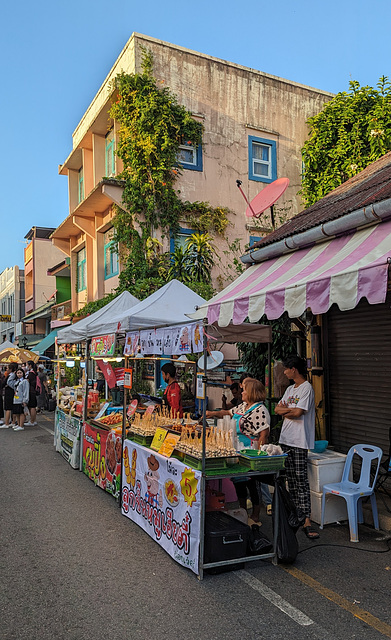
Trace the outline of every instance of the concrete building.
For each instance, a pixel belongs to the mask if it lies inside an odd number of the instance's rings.
[[[276,217],[290,217],[299,211],[298,192],[302,167],[300,150],[307,137],[307,119],[321,110],[332,94],[138,34],[133,34],[129,40],[73,133],[72,151],[59,169],[59,174],[68,176],[69,192],[69,215],[52,235],[53,244],[64,252],[70,259],[72,285],[72,311],[76,310],[87,302],[101,297],[117,286],[120,267],[116,253],[111,245],[112,203],[122,204],[122,185],[112,179],[122,171],[122,163],[115,153],[118,136],[118,124],[109,119],[108,114],[113,97],[112,81],[120,72],[133,73],[141,71],[142,46],[153,54],[153,72],[159,86],[167,86],[204,127],[202,148],[184,147],[179,154],[184,170],[177,183],[182,199],[192,201],[209,201],[211,205],[228,207],[232,211],[226,239],[215,239],[218,253],[224,264],[224,251],[233,240],[239,239],[242,248],[260,238],[259,227],[249,224],[245,215],[246,205],[235,181],[241,180],[243,189],[250,200],[267,185],[279,177],[289,177],[290,185],[277,205]],[[183,239],[190,233],[184,221],[182,227]],[[265,214],[262,224],[270,227],[269,214]],[[164,249],[169,250],[169,239],[163,239]]]
[[[11,315],[11,322],[0,322],[0,342],[9,341],[14,343],[16,325],[24,315],[25,311],[24,273],[24,271],[17,266],[6,268],[0,275],[0,315]]]

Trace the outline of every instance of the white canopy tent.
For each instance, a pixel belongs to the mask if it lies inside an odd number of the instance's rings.
[[[92,334],[97,336],[104,333],[111,333],[118,330],[123,332],[141,329],[155,328],[160,327],[181,324],[188,324],[189,320],[188,313],[207,302],[184,284],[174,279],[152,294],[147,298],[129,310],[124,311],[112,316],[107,325],[107,330],[103,331],[100,330],[99,322],[94,321],[91,327],[96,332]]]
[[[58,331],[57,338],[57,342],[61,344],[82,342],[92,337],[116,332],[118,323],[113,324],[112,319],[116,314],[130,314],[132,310],[140,301],[127,291],[125,291],[105,306],[89,316],[81,320],[75,324]]]

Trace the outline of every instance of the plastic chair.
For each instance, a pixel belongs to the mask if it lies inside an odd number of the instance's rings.
[[[375,446],[363,444],[359,444],[350,448],[345,463],[341,483],[325,484],[323,488],[321,512],[321,524],[320,528],[323,529],[324,520],[325,500],[326,494],[330,493],[334,495],[338,495],[346,500],[349,521],[350,537],[350,542],[358,542],[358,523],[363,523],[363,516],[361,499],[366,496],[370,497],[371,504],[375,529],[379,529],[378,513],[374,489],[376,482],[380,463],[383,453],[381,448]],[[356,454],[362,458],[361,471],[358,483],[349,480],[349,475],[354,454]],[[371,474],[371,468],[372,462],[377,460],[376,472]]]

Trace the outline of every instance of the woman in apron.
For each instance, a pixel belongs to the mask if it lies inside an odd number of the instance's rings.
[[[207,417],[221,418],[225,415],[229,415],[235,420],[238,443],[238,449],[249,448],[259,449],[262,444],[266,444],[270,428],[270,415],[263,403],[266,397],[265,386],[259,381],[252,378],[246,378],[243,382],[242,403],[230,410],[210,411],[205,412]],[[253,509],[250,524],[255,523],[259,524],[260,501],[257,486],[257,476],[251,476],[251,477],[236,479],[234,481],[239,502],[241,507],[246,509],[247,497],[247,490],[249,491]]]

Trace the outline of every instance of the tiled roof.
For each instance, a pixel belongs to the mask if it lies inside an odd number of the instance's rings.
[[[286,223],[263,239],[253,245],[251,249],[265,246],[307,230],[332,220],[342,217],[348,213],[369,206],[373,203],[378,202],[391,197],[391,151],[374,162],[358,174],[342,184],[316,203],[298,214]]]

